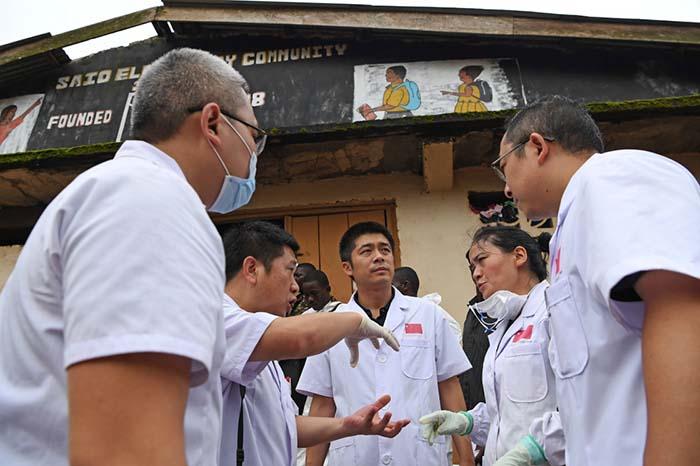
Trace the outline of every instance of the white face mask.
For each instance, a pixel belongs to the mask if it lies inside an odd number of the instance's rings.
[[[470,306],[470,309],[480,318],[479,314],[486,314],[496,321],[490,324],[486,324],[479,319],[480,322],[487,330],[492,331],[502,322],[513,320],[519,315],[527,300],[528,295],[518,295],[506,290],[499,290],[488,298],[481,302]]]

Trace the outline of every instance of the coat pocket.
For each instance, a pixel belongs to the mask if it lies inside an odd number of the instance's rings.
[[[432,377],[435,369],[435,363],[431,346],[429,340],[422,338],[404,338],[401,342],[401,347],[399,353],[401,360],[401,365],[404,375],[412,379],[417,379],[424,380]]]
[[[355,466],[354,443],[354,437],[346,437],[331,442],[330,445],[328,455],[328,461],[330,465],[349,466]]]
[[[552,337],[550,342],[551,348],[550,353],[553,372],[561,379],[567,379],[581,374],[587,365],[589,358],[589,349],[580,314],[573,295],[568,278],[564,277],[551,284],[545,292],[546,301],[549,314]]]
[[[504,391],[509,400],[515,403],[532,403],[544,400],[548,393],[548,387],[545,360],[547,354],[543,352],[540,343],[534,342],[530,343],[519,343],[511,344],[504,352],[500,362],[503,366],[504,382]]]

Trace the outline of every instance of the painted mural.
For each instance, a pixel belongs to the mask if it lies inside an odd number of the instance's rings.
[[[0,99],[0,154],[21,152],[25,150],[39,113],[39,109],[42,103],[44,96],[43,94],[32,94],[6,99]]]
[[[518,107],[519,98],[524,101],[524,94],[521,88],[514,88],[501,65],[502,59],[488,59],[474,60],[465,59],[459,60],[425,61],[419,62],[371,64],[354,66],[354,109],[353,121],[402,118],[412,116],[493,111]]]

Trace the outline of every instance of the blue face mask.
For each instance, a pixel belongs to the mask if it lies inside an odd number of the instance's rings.
[[[218,158],[226,173],[221,189],[218,196],[214,202],[207,210],[211,212],[220,213],[224,214],[229,213],[249,203],[255,190],[256,186],[255,178],[256,174],[257,154],[251,150],[245,140],[230,122],[225,118],[226,122],[241,139],[250,153],[249,171],[249,175],[247,179],[241,178],[231,175],[218,152],[209,141],[210,146]]]

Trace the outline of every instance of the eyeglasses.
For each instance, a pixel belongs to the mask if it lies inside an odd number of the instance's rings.
[[[267,132],[262,129],[251,124],[235,116],[234,116],[220,108],[221,114],[228,118],[239,122],[244,125],[249,127],[255,130],[257,134],[254,138],[254,142],[256,146],[256,155],[259,156],[263,151],[266,145],[266,141],[268,136]],[[194,107],[188,109],[188,113],[195,113],[203,110],[201,107]]]
[[[508,151],[500,156],[493,162],[490,165],[497,175],[502,181],[507,182],[505,174],[501,168],[500,163],[503,159],[529,142],[530,138],[529,134],[526,139],[513,147]],[[544,140],[551,143],[555,141],[555,139],[551,137],[543,137]]]

